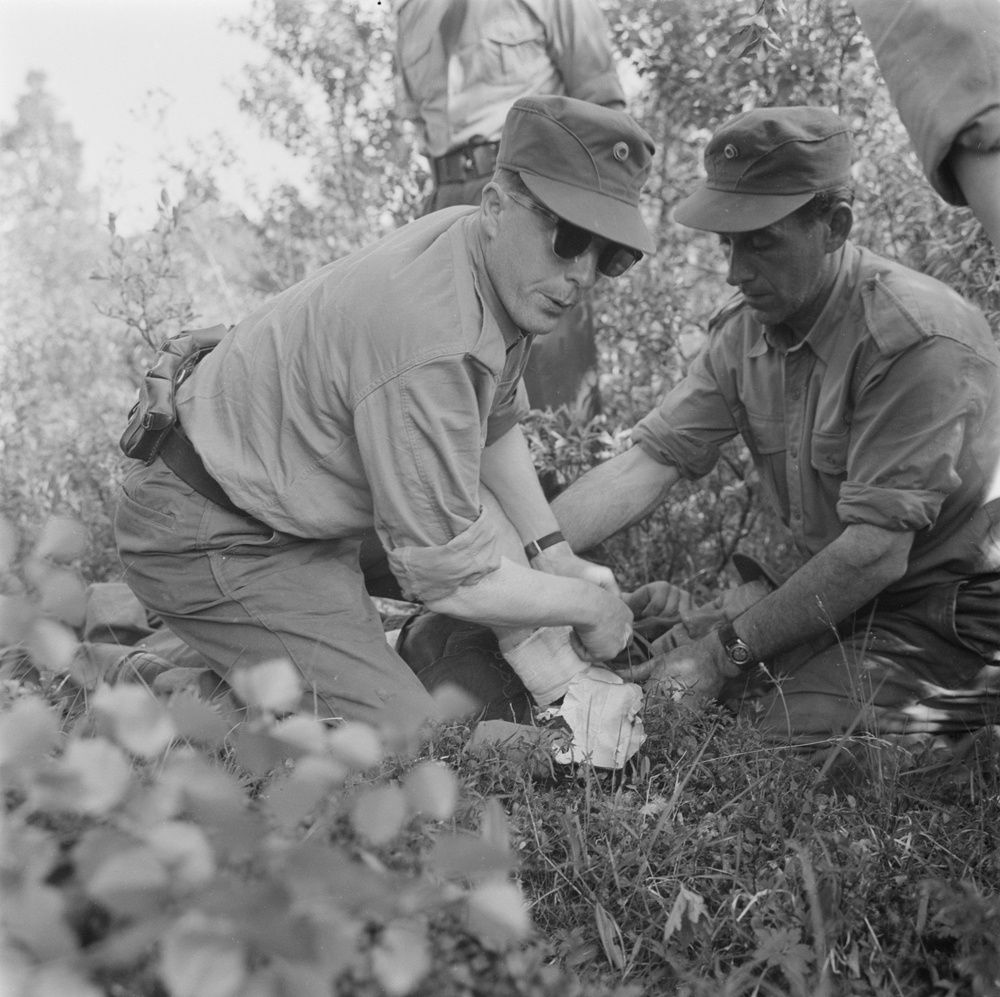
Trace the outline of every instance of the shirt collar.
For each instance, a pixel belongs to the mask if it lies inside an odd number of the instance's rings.
[[[518,328],[502,304],[489,276],[486,268],[480,214],[476,212],[465,219],[464,230],[466,245],[472,266],[473,279],[484,306],[495,319],[503,337],[506,350],[521,340],[526,334]]]
[[[850,305],[857,282],[860,253],[848,240],[841,249],[837,275],[824,308],[807,335],[800,343],[790,347],[785,343],[785,338],[775,327],[761,326],[759,336],[746,354],[751,357],[762,356],[770,347],[786,351],[808,345],[820,359],[829,364],[834,353],[836,330]]]

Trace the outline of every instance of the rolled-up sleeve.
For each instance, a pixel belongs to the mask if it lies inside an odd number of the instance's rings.
[[[719,445],[737,435],[737,425],[713,372],[713,363],[709,346],[695,359],[684,379],[669,392],[659,406],[651,412],[632,429],[632,440],[656,461],[676,466],[683,477],[693,480],[710,472],[719,458]]]
[[[568,96],[598,104],[625,103],[625,95],[617,73],[610,44],[610,32],[603,14],[594,0],[549,0],[551,7],[550,54],[564,81]]]
[[[895,105],[931,183],[946,201],[959,205],[967,203],[947,161],[955,145],[980,151],[1000,149],[1000,20],[996,0],[855,0],[854,6],[873,49]]]
[[[489,374],[467,356],[454,355],[421,364],[402,373],[370,392],[355,409],[355,432],[371,491],[376,530],[389,553],[390,564],[408,597],[423,600],[443,597],[465,584],[471,584],[500,566],[495,526],[483,518],[479,501],[480,452],[485,438],[483,423],[493,390]]]
[[[960,487],[959,461],[967,433],[974,430],[982,416],[995,370],[965,346],[943,336],[933,336],[897,355],[881,359],[867,374],[852,417],[846,481],[842,483],[836,510],[843,523],[864,523],[899,531],[915,531],[934,526],[945,498]]]
[[[471,584],[500,567],[501,559],[495,526],[490,522],[485,512],[481,512],[478,518],[465,530],[445,545],[429,547],[408,546],[396,547],[388,552],[389,565],[405,593],[411,598],[427,601],[447,597],[461,585]]]

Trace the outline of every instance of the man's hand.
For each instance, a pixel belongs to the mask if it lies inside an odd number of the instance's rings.
[[[671,699],[699,709],[716,696],[727,679],[739,674],[739,669],[729,661],[717,633],[713,631],[705,637],[692,643],[677,647],[651,660],[652,669],[645,689],[650,699]]]
[[[675,617],[680,621],[682,614],[692,610],[693,602],[691,594],[687,591],[664,581],[655,581],[642,586],[633,592],[622,596],[633,612],[636,619],[651,617]]]
[[[613,573],[610,569],[578,557],[573,552],[568,543],[562,541],[542,551],[531,563],[532,568],[551,574],[582,579],[598,586],[615,596],[620,598],[620,591]]]
[[[632,634],[632,612],[618,596],[602,591],[600,595],[600,611],[592,623],[585,626],[576,626],[572,635],[572,644],[577,654],[586,661],[605,661],[615,657],[630,641]]]

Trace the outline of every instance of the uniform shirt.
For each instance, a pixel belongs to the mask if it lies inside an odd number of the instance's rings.
[[[963,205],[967,203],[949,166],[947,157],[955,145],[978,151],[1000,150],[1000,3],[996,0],[854,0],[855,10],[873,46],[874,52],[895,104],[919,156],[928,179],[947,202]]]
[[[478,211],[472,207],[446,209],[403,227],[368,248],[338,260],[264,304],[232,330],[178,390],[178,416],[207,467],[235,504],[277,530],[305,538],[342,538],[377,529],[398,580],[411,597],[426,599],[443,596],[499,567],[495,527],[482,515],[479,500],[480,453],[514,426],[527,410],[520,378],[531,340],[517,329],[497,297],[484,267]]]
[[[397,78],[402,113],[417,125],[421,152],[435,158],[467,144],[476,135],[487,141],[498,141],[507,112],[519,97],[541,95],[566,95],[600,104],[626,101],[612,58],[607,23],[594,0],[402,0],[398,7]],[[443,14],[452,3],[466,3],[466,10],[455,52],[446,54],[439,28]]]
[[[755,321],[742,300],[719,314],[706,345],[683,380],[634,429],[633,438],[653,459],[673,464],[691,480],[707,473],[718,458],[718,445],[739,433],[751,452],[766,491],[806,557],[821,551],[851,523],[916,533],[906,575],[886,591],[900,594],[1000,567],[1000,506],[997,467],[1000,439],[1000,356],[982,314],[941,283],[846,243],[831,297],[808,335],[796,345],[783,327],[765,327]]]

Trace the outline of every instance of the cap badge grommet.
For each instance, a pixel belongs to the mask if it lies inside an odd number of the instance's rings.
[[[629,157],[630,152],[628,144],[624,142],[617,142],[613,148],[613,154],[618,161],[623,162]]]
[[[727,159],[732,159],[736,158],[738,154],[738,150],[734,145],[730,143],[724,147],[724,154]]]

